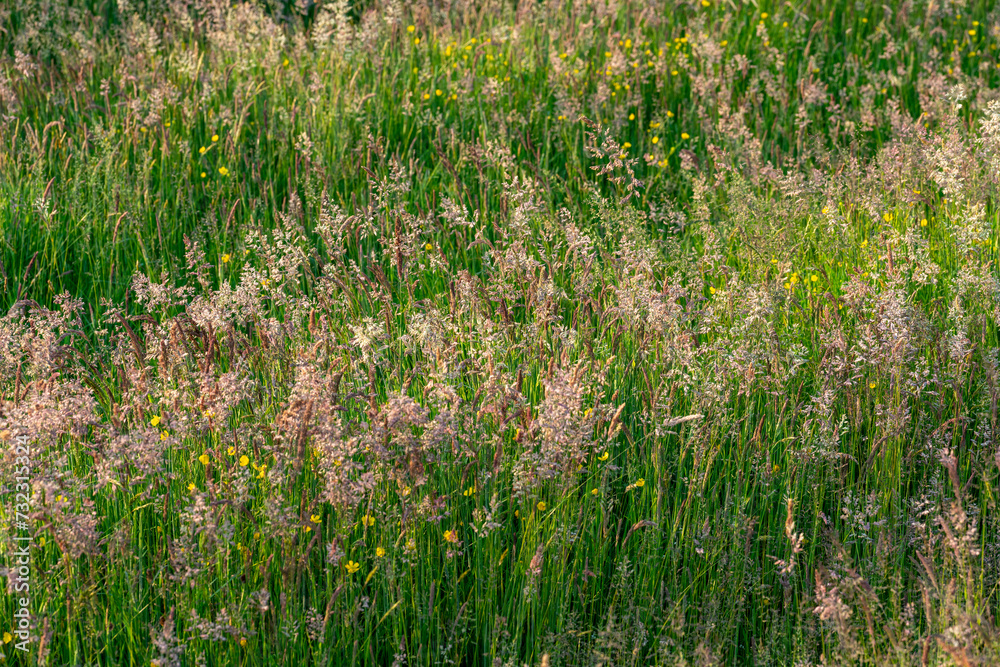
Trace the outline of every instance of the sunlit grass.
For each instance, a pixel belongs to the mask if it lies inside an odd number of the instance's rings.
[[[997,414],[997,109],[986,107],[998,85],[996,9],[832,3],[756,7],[706,1],[669,7],[537,5],[400,9],[397,5],[332,3],[303,14],[293,6],[140,4],[15,7],[0,41],[0,256],[6,317],[0,321],[0,439],[33,438],[33,653],[27,658],[3,643],[4,662],[63,664],[987,664],[998,659]],[[0,601],[1,634],[15,601]],[[5,496],[4,534],[14,531]]]

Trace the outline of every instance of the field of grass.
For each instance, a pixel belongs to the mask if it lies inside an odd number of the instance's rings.
[[[994,2],[800,0],[428,2],[273,0],[25,0],[0,5],[0,567],[0,665],[511,665],[1000,665],[1000,271],[1000,8]],[[30,621],[19,627],[19,553],[30,543]]]

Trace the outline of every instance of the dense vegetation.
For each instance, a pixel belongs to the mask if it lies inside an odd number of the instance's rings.
[[[32,536],[31,652],[15,650],[13,594],[0,599],[0,652],[6,664],[785,665],[983,665],[1000,663],[999,357],[1000,11],[990,2],[554,2],[459,3],[26,0],[0,8],[0,404],[2,572],[14,581],[15,534]],[[32,505],[27,528],[15,521],[16,442],[30,441]]]

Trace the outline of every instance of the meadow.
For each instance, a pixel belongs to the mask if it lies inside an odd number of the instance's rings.
[[[664,665],[1000,665],[1000,355],[997,350],[1000,319],[1000,6],[988,1],[542,0],[400,2],[396,0],[22,0],[0,4],[0,564],[0,665],[480,665],[492,667]],[[25,645],[18,631],[18,551],[30,537],[30,622]],[[27,488],[31,506],[22,519],[16,493]]]

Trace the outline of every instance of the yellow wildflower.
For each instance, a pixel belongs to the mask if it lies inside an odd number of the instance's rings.
[[[598,460],[603,461],[607,461],[609,457],[609,453],[610,452],[606,451],[599,455]]]
[[[361,520],[362,525],[366,527],[372,527],[375,523],[375,519],[368,515],[364,515]]]
[[[360,564],[357,563],[350,559],[345,565],[346,570],[350,574],[357,572],[360,568]]]
[[[150,422],[151,426],[155,427],[159,424],[161,420],[160,416],[156,415],[154,415],[151,420]]]
[[[218,169],[219,173],[223,176],[227,176],[229,172],[227,168],[223,166]]]
[[[208,465],[210,461],[208,455],[203,453],[203,454],[199,456],[198,461],[202,463],[204,465]]]
[[[545,511],[546,507],[546,503],[544,501],[540,501],[537,505],[537,509],[540,511]]]
[[[249,458],[245,455],[241,455],[239,459],[239,465],[243,467],[247,466],[249,462]]]

